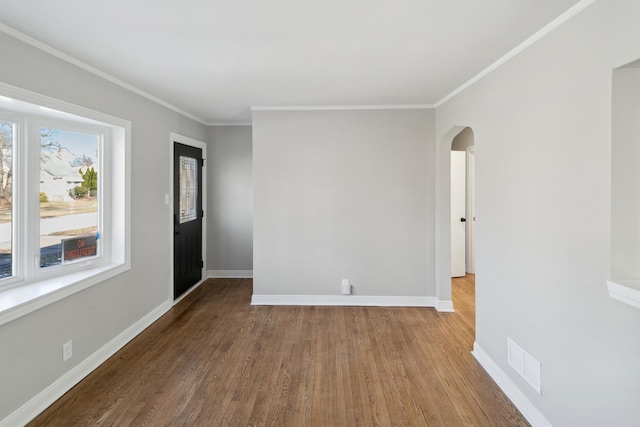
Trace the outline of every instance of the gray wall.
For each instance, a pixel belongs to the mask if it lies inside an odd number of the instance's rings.
[[[253,118],[254,228],[254,293],[260,295],[339,295],[341,278],[350,278],[354,295],[433,296],[433,256],[434,110],[367,110],[358,111],[255,111]]]
[[[615,71],[613,80],[612,127],[612,192],[611,250],[611,278],[624,280],[640,278],[640,140],[640,60],[633,68],[625,67]]]
[[[253,234],[252,230],[253,208],[252,163],[252,128],[248,126],[218,126],[209,128],[207,169],[208,181],[207,237],[208,241],[207,258],[207,269],[215,271],[239,270],[244,271],[253,269]]]
[[[518,386],[554,426],[637,426],[640,419],[640,310],[610,298],[605,283],[609,275],[612,69],[640,58],[640,28],[636,19],[640,16],[640,2],[620,0],[599,0],[579,15],[436,110],[438,142],[453,126],[470,126],[474,132],[476,152],[477,343]],[[542,395],[538,394],[507,365],[506,337],[511,337],[542,363]]]
[[[554,426],[633,426],[640,417],[640,338],[640,310],[609,298],[604,281],[609,277],[611,225],[611,121],[612,69],[640,58],[639,3],[621,0],[600,0],[584,12],[436,110],[436,142],[454,126],[471,126],[476,144],[477,222],[477,342]],[[340,112],[256,112],[254,117],[255,249],[256,294],[338,294],[340,278],[351,277],[356,295],[434,295],[434,114],[429,111],[344,111]],[[0,49],[3,54],[1,81],[132,121],[132,270],[0,327],[0,420],[170,297],[170,208],[162,202],[169,189],[169,131],[204,140],[209,136],[204,126],[1,34]],[[542,363],[542,395],[538,395],[506,364],[506,336],[513,338]],[[73,338],[74,358],[62,365],[61,345]]]
[[[164,194],[170,193],[170,151],[169,132],[173,131],[200,140],[207,140],[206,127],[163,107],[5,35],[0,33],[0,51],[2,55],[0,81],[128,120],[132,123],[131,159],[132,165],[131,241],[132,245],[131,270],[4,325],[0,326],[0,421],[144,316],[170,299],[171,281],[169,272],[172,231],[170,206],[164,204]],[[63,364],[61,360],[62,343],[73,339],[73,357]]]

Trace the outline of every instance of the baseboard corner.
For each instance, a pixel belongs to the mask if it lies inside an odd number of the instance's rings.
[[[448,312],[452,313],[455,312],[454,308],[453,301],[449,300],[441,300],[437,298],[436,299],[435,304],[435,308],[436,308],[438,312]]]

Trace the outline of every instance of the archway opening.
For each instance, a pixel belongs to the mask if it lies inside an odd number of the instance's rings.
[[[438,146],[436,170],[436,198],[437,202],[436,217],[436,291],[437,307],[439,311],[454,311],[451,287],[452,276],[459,277],[475,273],[475,137],[471,127],[455,126],[443,136]]]

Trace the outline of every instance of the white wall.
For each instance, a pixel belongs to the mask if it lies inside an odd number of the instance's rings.
[[[640,58],[640,1],[600,0],[585,11],[436,110],[437,142],[454,126],[471,126],[476,145],[477,342],[554,426],[637,426],[640,419],[640,338],[640,310],[609,298],[605,282],[609,273],[612,69]],[[506,337],[511,337],[542,363],[542,395],[538,395],[506,363]]]
[[[255,111],[253,118],[254,228],[254,295],[334,295],[339,293],[341,278],[350,278],[354,295],[383,296],[433,296],[433,245],[434,115],[432,110],[368,110],[364,111]]]
[[[0,33],[0,51],[2,55],[0,81],[121,118],[132,122],[131,160],[132,166],[131,240],[132,244],[131,270],[4,325],[0,326],[0,421],[6,417],[118,335],[156,308],[170,301],[171,292],[170,266],[172,262],[169,254],[172,238],[170,206],[164,204],[164,195],[170,193],[170,156],[169,133],[171,131],[201,140],[206,140],[206,127],[161,106]],[[63,364],[61,358],[62,343],[73,339],[73,357]]]
[[[252,155],[252,128],[248,126],[216,126],[209,129],[208,156],[208,206],[207,210],[208,230],[207,270],[216,272],[225,271],[249,271],[253,269],[253,234],[252,230],[253,216]]]

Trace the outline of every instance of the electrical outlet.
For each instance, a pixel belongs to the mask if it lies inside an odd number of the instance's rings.
[[[341,294],[344,295],[350,295],[351,293],[351,286],[349,280],[350,279],[342,279],[341,290]]]
[[[63,362],[71,358],[72,356],[72,342],[71,340],[64,344],[63,345]]]

